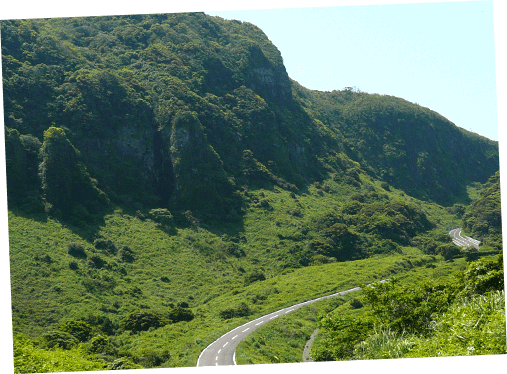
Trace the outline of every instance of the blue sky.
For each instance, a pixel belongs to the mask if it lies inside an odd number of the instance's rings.
[[[225,18],[250,22],[260,27],[281,52],[289,76],[307,88],[325,91],[354,86],[366,92],[398,96],[437,111],[458,126],[485,136],[491,139],[498,140],[493,11],[493,1],[347,6],[304,8],[205,12]]]

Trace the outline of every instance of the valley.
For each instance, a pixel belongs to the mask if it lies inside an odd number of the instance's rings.
[[[329,92],[309,90],[288,77],[280,52],[257,26],[196,13],[165,14],[2,21],[2,54],[10,264],[15,368],[21,372],[40,372],[187,367],[230,364],[231,356],[240,364],[301,362],[304,346],[314,329],[320,328],[309,355],[319,361],[505,353],[505,321],[498,143],[458,127],[434,111],[395,97],[361,92],[351,88]],[[447,227],[462,227],[461,236],[477,240],[468,249],[454,244]],[[467,323],[459,338],[449,334],[458,324],[460,312]],[[437,350],[446,339],[453,342],[443,351]],[[478,310],[485,310],[489,318],[480,317]],[[205,352],[215,345],[222,351]]]

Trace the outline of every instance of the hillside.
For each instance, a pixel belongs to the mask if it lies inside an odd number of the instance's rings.
[[[436,113],[401,99],[351,91],[315,92],[304,88],[289,79],[279,52],[262,31],[253,25],[194,13],[182,14],[14,21],[2,22],[2,48],[4,85],[5,127],[18,130],[28,155],[15,155],[16,150],[8,146],[8,159],[17,159],[16,170],[31,170],[30,175],[11,177],[9,182],[29,177],[33,183],[21,183],[28,191],[16,189],[22,197],[37,189],[33,172],[37,170],[33,155],[44,141],[44,132],[51,126],[64,129],[65,136],[79,152],[81,161],[96,184],[113,202],[191,211],[234,219],[242,210],[241,190],[244,186],[275,185],[295,191],[304,191],[307,186],[332,174],[345,179],[361,170],[416,197],[446,205],[467,200],[466,186],[476,181],[483,183],[498,169],[498,143],[460,129]]]
[[[456,252],[456,264],[445,250],[451,241],[444,228],[460,224],[462,219],[475,234],[492,222],[490,255],[502,250],[498,219],[499,196],[497,187],[498,157],[498,143],[462,130],[438,114],[399,98],[365,93],[350,89],[323,93],[306,89],[288,77],[279,51],[257,26],[196,13],[2,21],[2,54],[12,302],[16,365],[24,370],[78,370],[194,366],[200,351],[223,332],[254,317],[292,303],[396,274],[410,278],[410,270],[419,271],[422,277],[447,277],[451,271],[466,268],[464,255]],[[491,214],[481,208],[494,202]]]

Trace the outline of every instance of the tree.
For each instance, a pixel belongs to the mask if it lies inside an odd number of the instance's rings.
[[[172,224],[173,222],[173,217],[170,211],[164,208],[158,208],[156,209],[151,209],[149,212],[150,217],[156,222],[160,224],[162,226],[167,226]]]
[[[28,179],[27,170],[27,157],[22,143],[20,139],[20,135],[18,131],[14,129],[10,129],[6,127],[5,130],[5,141],[6,163],[7,187],[9,202],[18,202],[26,193],[26,187]]]
[[[145,311],[139,310],[131,313],[126,317],[122,320],[121,325],[125,330],[129,330],[135,333],[142,331],[147,331],[150,327],[157,328],[165,325],[168,321],[163,318],[158,312],[149,310]]]
[[[41,162],[39,166],[39,171],[45,200],[49,208],[53,207],[57,211],[61,212],[64,218],[68,218],[72,215],[73,208],[81,204],[89,211],[96,211],[98,207],[105,205],[107,202],[107,198],[105,194],[97,188],[86,170],[86,167],[79,160],[79,152],[67,138],[65,132],[62,128],[51,127],[44,132],[44,141],[41,148]]]
[[[461,253],[460,249],[455,245],[451,243],[449,244],[445,244],[440,246],[437,251],[443,256],[445,260],[450,260],[455,256]]]

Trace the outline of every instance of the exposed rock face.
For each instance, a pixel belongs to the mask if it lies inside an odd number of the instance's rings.
[[[299,165],[307,166],[308,164],[308,160],[307,160],[304,147],[297,143],[291,143],[288,145],[289,157],[290,160],[293,165],[301,164]]]
[[[170,153],[175,182],[175,192],[172,198],[175,205],[193,209],[207,207],[214,209],[223,210],[227,200],[235,189],[233,184],[228,180],[220,157],[208,142],[202,126],[195,112],[181,111],[175,116],[172,122],[170,145]]]
[[[270,66],[252,68],[249,76],[250,80],[249,88],[255,91],[263,93],[266,96],[277,102],[285,102],[291,99],[291,92],[290,83],[285,69],[281,70],[281,69],[276,70]]]

